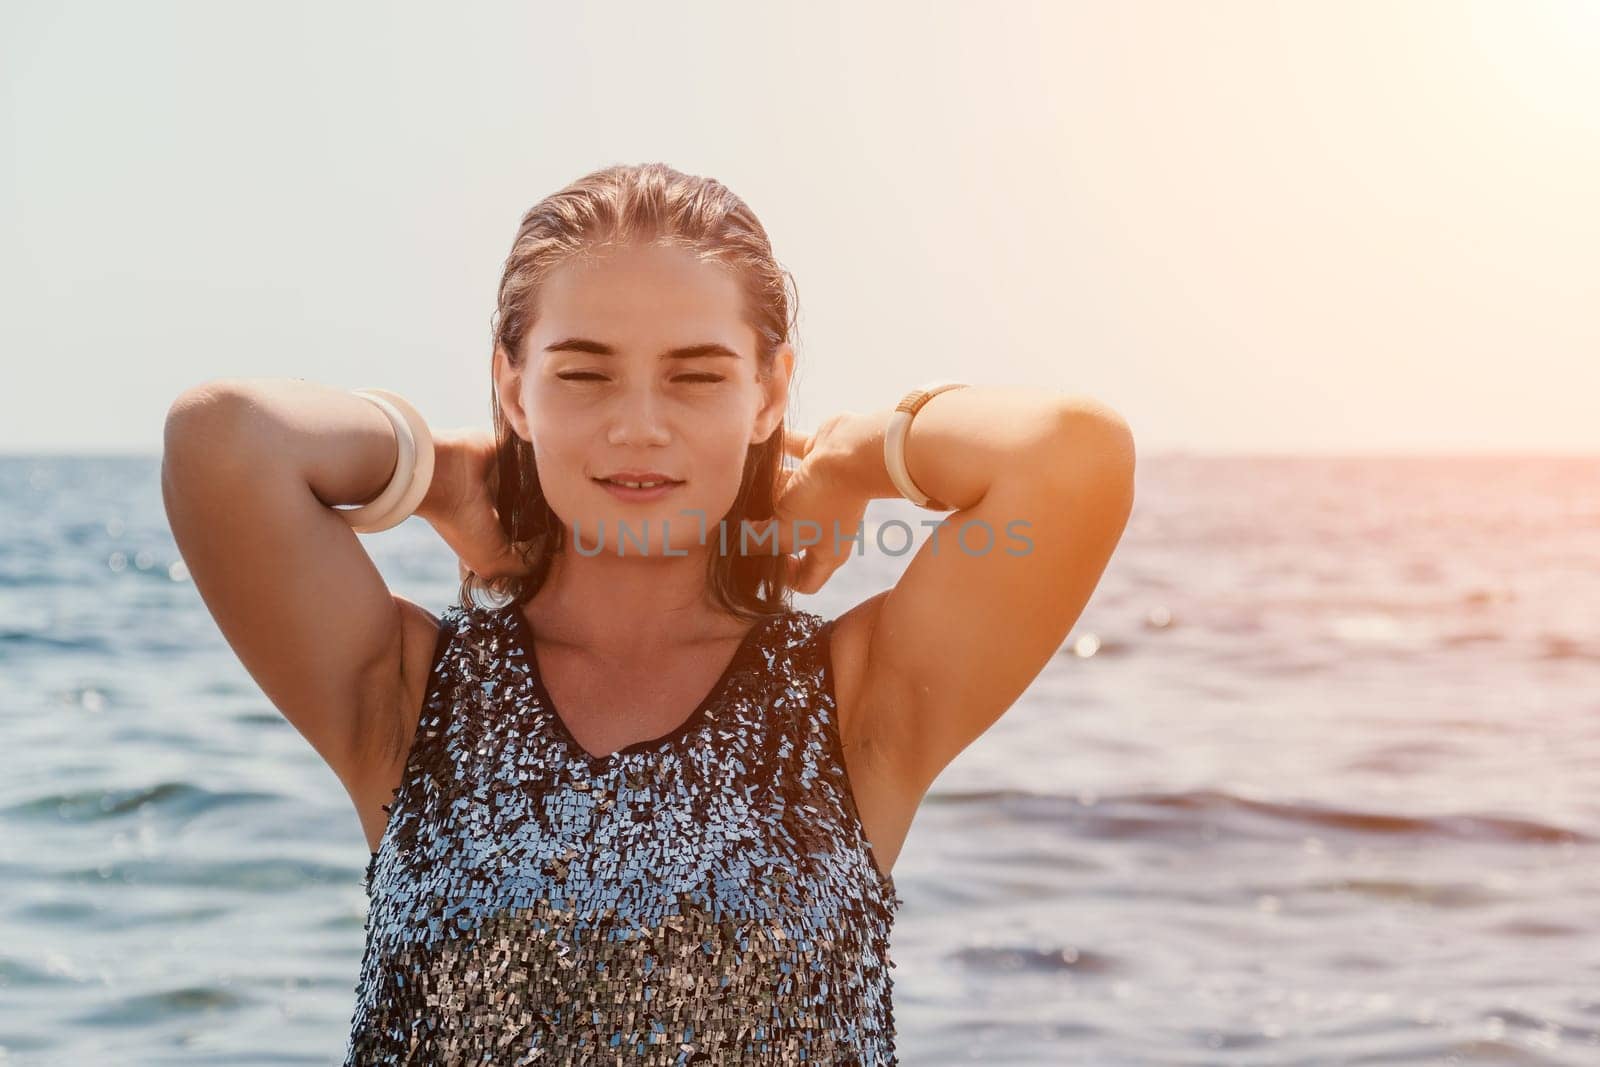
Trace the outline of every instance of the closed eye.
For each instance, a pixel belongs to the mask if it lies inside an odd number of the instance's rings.
[[[676,376],[673,381],[688,381],[713,383],[725,380],[722,376],[713,374],[687,374]],[[556,375],[559,378],[565,380],[589,380],[604,379],[604,376],[594,372],[569,372]]]

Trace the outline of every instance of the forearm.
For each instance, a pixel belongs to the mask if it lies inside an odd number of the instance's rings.
[[[1132,461],[1132,445],[1126,426],[1114,412],[1090,398],[1024,387],[974,385],[935,394],[915,415],[906,442],[905,461],[913,482],[926,494],[959,510],[976,505],[1000,480],[1031,484],[1094,476]],[[889,476],[884,459],[884,441],[893,407],[868,413],[847,415],[827,437],[833,475],[868,499],[901,497]]]
[[[271,466],[302,480],[325,506],[364,504],[376,498],[394,476],[399,447],[390,421],[375,404],[346,390],[300,379],[238,378],[210,382],[189,391],[174,409],[191,411],[192,417],[168,422],[180,425],[186,449],[219,452],[218,458],[246,458],[255,470]],[[451,434],[432,430],[435,441],[435,476],[419,510],[440,504],[454,490]]]

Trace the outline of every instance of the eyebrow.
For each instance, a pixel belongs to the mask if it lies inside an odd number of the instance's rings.
[[[690,359],[708,357],[717,357],[737,359],[741,358],[737,352],[719,343],[709,342],[674,348],[662,353],[661,359]],[[605,343],[573,336],[545,346],[546,352],[568,351],[604,356],[617,356],[616,350]]]

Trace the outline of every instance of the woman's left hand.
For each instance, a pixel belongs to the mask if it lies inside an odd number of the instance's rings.
[[[778,551],[786,556],[790,585],[801,593],[815,593],[849,557],[853,545],[858,553],[864,551],[864,541],[849,540],[865,533],[860,529],[869,498],[838,477],[852,448],[848,429],[854,413],[846,412],[826,419],[813,433],[785,430],[784,453],[800,460],[795,467],[781,469],[773,519],[751,524],[752,551],[770,551],[775,527]]]

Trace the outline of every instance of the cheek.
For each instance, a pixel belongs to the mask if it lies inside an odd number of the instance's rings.
[[[696,455],[695,470],[699,475],[697,486],[693,486],[696,507],[703,508],[708,514],[725,515],[737,501],[747,461],[749,445],[747,433],[736,428],[730,434],[722,435]]]
[[[542,492],[552,509],[566,521],[574,510],[581,512],[591,483],[587,474],[589,455],[583,439],[572,433],[570,424],[557,419],[530,424],[532,450]]]
[[[750,429],[748,425],[730,420],[727,424],[706,426],[697,436],[694,451],[696,468],[705,470],[719,480],[732,482],[736,487],[741,477],[751,444],[749,437]]]

